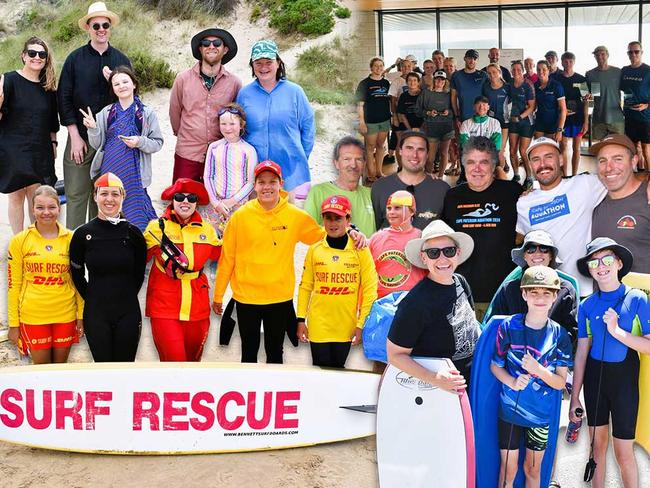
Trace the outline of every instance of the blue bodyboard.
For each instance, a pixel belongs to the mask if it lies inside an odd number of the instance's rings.
[[[362,335],[362,342],[365,356],[371,360],[387,363],[386,340],[399,304],[408,292],[403,290],[402,292],[394,292],[379,299],[374,302],[364,324]]]
[[[470,389],[470,397],[474,426],[476,461],[476,488],[495,488],[498,484],[500,464],[500,454],[498,442],[498,417],[501,387],[501,382],[491,373],[490,366],[496,345],[496,336],[498,328],[505,316],[493,316],[486,325],[480,337],[475,350],[473,359]],[[541,487],[547,487],[551,481],[558,437],[562,395],[562,391],[556,390],[552,398],[556,403],[550,423],[548,443],[542,462],[541,477]],[[525,478],[523,467],[526,451],[522,441],[519,457],[519,469],[514,484],[515,488],[525,488]]]

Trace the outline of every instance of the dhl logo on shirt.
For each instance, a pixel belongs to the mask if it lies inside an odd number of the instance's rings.
[[[349,287],[336,287],[320,286],[318,293],[324,295],[348,295],[352,293]]]
[[[66,284],[62,277],[57,277],[49,276],[51,277],[38,276],[34,276],[33,284],[37,285],[54,286],[60,286]]]

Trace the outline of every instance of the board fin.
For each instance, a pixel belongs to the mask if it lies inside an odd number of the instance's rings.
[[[339,408],[346,409],[359,412],[372,414],[376,414],[377,412],[377,406],[376,404],[374,405],[359,405],[343,406],[339,406]]]

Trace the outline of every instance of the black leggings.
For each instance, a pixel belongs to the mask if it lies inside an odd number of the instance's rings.
[[[310,342],[313,364],[315,366],[343,368],[347,359],[351,346],[351,342],[332,342],[320,343]]]
[[[139,307],[130,309],[120,316],[116,317],[109,313],[100,313],[87,306],[84,311],[84,328],[88,343],[95,362],[131,362],[135,361],[141,330],[141,315]]]
[[[242,346],[241,363],[256,363],[260,342],[260,324],[264,323],[264,344],[267,363],[283,364],[283,349],[284,337],[287,329],[296,323],[296,318],[293,301],[289,301],[264,305],[246,304],[236,301],[237,320]]]

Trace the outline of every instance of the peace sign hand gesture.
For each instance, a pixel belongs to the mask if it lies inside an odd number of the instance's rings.
[[[79,109],[83,116],[83,120],[82,121],[84,126],[89,129],[95,129],[97,126],[92,111],[89,106],[88,108],[87,106],[87,111],[86,113],[83,109]]]

